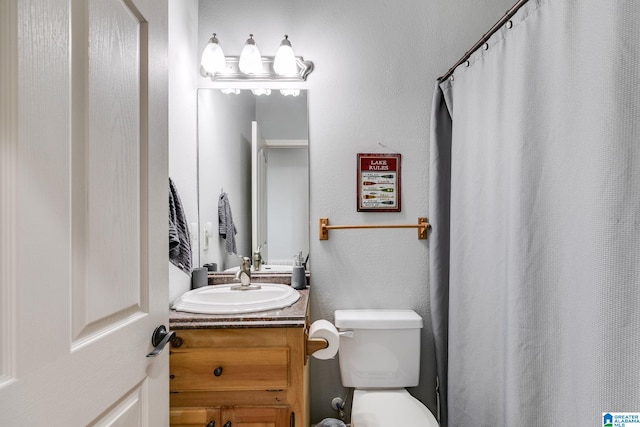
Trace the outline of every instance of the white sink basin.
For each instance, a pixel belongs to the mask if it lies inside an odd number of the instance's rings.
[[[293,267],[289,265],[279,265],[263,264],[258,272],[269,272],[292,273]],[[233,267],[225,270],[222,272],[238,272],[240,267]],[[256,272],[252,265],[251,270],[252,272]]]
[[[300,294],[289,285],[266,283],[256,283],[261,289],[243,290],[237,290],[233,289],[237,284],[207,286],[188,291],[175,301],[172,308],[178,311],[206,314],[230,314],[247,313],[278,309],[290,306],[300,298]]]

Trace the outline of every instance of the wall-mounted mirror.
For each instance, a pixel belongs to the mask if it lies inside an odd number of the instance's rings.
[[[236,229],[235,241],[238,255],[250,256],[262,245],[262,257],[268,265],[291,265],[295,254],[301,251],[305,256],[309,253],[308,129],[307,90],[301,90],[297,96],[285,96],[278,90],[272,90],[270,95],[255,96],[249,89],[236,94],[224,94],[219,89],[198,89],[198,175],[199,231],[198,240],[200,265],[216,263],[219,271],[239,266],[239,259],[225,250],[225,240],[219,234],[218,209],[221,193],[226,193]]]

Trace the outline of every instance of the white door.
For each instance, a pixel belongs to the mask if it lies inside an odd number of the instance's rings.
[[[145,357],[151,350],[150,338],[155,327],[168,322],[167,163],[167,95],[166,67],[167,1],[147,0],[3,0],[0,4],[0,131],[2,155],[0,162],[0,396],[0,424],[8,426],[65,426],[102,425],[125,426],[168,426],[168,350],[155,357]]]
[[[266,262],[268,259],[268,247],[263,247],[267,240],[267,226],[268,222],[267,195],[267,145],[265,140],[261,133],[257,121],[252,121],[252,171],[251,175],[252,183],[252,250],[254,251],[263,245],[262,256]]]

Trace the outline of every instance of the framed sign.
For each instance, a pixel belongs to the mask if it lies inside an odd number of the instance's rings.
[[[357,153],[357,210],[360,212],[375,211],[380,212],[401,212],[401,154]]]

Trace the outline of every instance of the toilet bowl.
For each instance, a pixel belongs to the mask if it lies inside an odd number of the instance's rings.
[[[354,392],[351,418],[353,427],[438,427],[438,422],[428,408],[415,398],[405,389],[362,390],[356,389]]]
[[[336,310],[335,315],[335,325],[340,333],[339,354],[339,364],[343,386],[355,388],[351,412],[351,427],[437,427],[438,423],[428,408],[415,398],[403,387],[418,386],[420,359],[420,330],[422,326],[422,318],[412,310]]]

